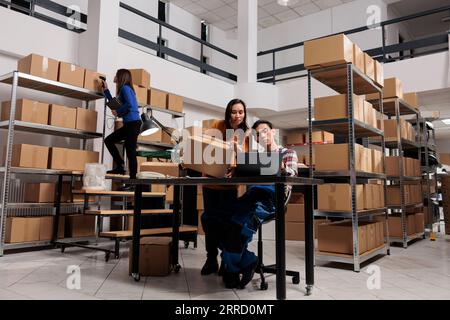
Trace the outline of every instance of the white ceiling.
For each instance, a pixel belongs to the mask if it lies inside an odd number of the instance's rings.
[[[307,15],[317,12],[349,2],[356,0],[291,0],[292,4],[286,7],[278,4],[276,0],[258,0],[258,27],[262,29]],[[201,19],[225,31],[228,31],[237,28],[237,14],[238,0],[165,0],[184,9]]]

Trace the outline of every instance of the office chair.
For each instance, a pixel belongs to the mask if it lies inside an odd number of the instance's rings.
[[[264,274],[276,274],[276,265],[264,266],[263,259],[263,248],[262,233],[262,229],[263,225],[273,221],[275,219],[275,215],[263,221],[263,222],[259,228],[258,233],[258,265],[256,270],[258,270],[261,278],[260,290],[268,290],[268,284],[266,281]],[[300,283],[300,273],[295,271],[286,270],[286,276],[292,277],[292,282],[296,285]],[[284,208],[286,213],[289,202],[291,198],[292,192],[292,188],[286,198]]]

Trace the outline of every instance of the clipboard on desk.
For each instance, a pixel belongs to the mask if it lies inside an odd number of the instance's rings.
[[[118,98],[113,98],[113,99],[107,102],[106,105],[113,111],[115,111],[119,109],[122,105],[119,100]]]

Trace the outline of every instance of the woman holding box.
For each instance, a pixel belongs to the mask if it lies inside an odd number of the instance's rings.
[[[105,144],[113,158],[117,166],[112,170],[107,172],[111,174],[125,175],[124,161],[116,146],[117,143],[124,141],[126,151],[129,164],[130,178],[135,180],[137,173],[137,141],[140,131],[142,122],[140,117],[138,104],[133,86],[132,76],[130,71],[125,69],[121,69],[117,71],[114,81],[117,88],[116,93],[121,107],[112,112],[114,116],[123,118],[123,126],[108,136],[105,140]],[[108,88],[106,81],[102,80],[102,85],[106,99],[109,101],[113,100],[112,96]]]

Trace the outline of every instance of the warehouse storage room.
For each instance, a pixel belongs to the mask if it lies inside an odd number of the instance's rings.
[[[450,3],[446,0],[87,0],[18,1],[0,0],[0,20],[9,30],[1,33],[0,68],[0,300],[141,300],[165,302],[153,305],[155,311],[170,310],[173,317],[230,315],[278,317],[291,300],[450,300],[450,48]],[[221,311],[215,304],[193,300],[224,301]]]

